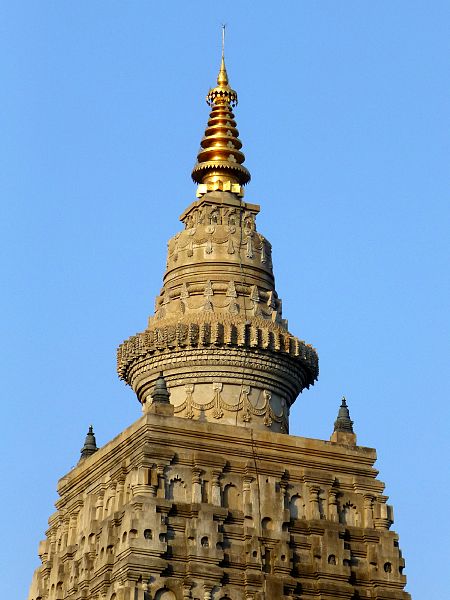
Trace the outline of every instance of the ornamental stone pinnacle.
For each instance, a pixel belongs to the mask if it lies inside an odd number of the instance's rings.
[[[346,399],[343,395],[337,418],[334,424],[334,431],[331,438],[332,441],[354,445],[356,444],[356,437],[353,428],[353,422],[350,418],[349,410],[346,401]]]
[[[353,428],[353,422],[350,418],[349,410],[346,401],[346,399],[343,395],[341,405],[338,412],[338,416],[334,424],[334,431],[345,431],[350,433],[354,433]]]
[[[170,401],[170,394],[167,388],[166,382],[162,372],[161,372],[156,380],[154,388],[151,394],[151,404],[147,407],[148,413],[155,414],[162,416],[173,416],[174,412],[174,408]]]
[[[160,373],[158,378],[156,381],[154,390],[152,394],[152,403],[169,403],[170,394],[167,389],[166,383],[164,378],[163,373]]]
[[[81,455],[80,460],[84,459],[92,455],[98,450],[95,437],[93,430],[93,426],[91,425],[86,436],[84,444],[81,450]]]

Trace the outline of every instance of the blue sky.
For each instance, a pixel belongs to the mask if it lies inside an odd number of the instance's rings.
[[[144,328],[162,281],[167,239],[181,228],[177,217],[196,195],[190,174],[209,111],[203,99],[218,71],[221,22],[227,22],[227,64],[231,83],[240,95],[236,115],[252,179],[245,198],[262,206],[257,228],[272,242],[277,286],[292,332],[318,348],[321,372],[317,385],[299,397],[292,412],[291,433],[328,439],[342,394],[346,394],[360,444],[377,448],[380,474],[394,507],[410,590],[415,600],[446,596],[448,586],[442,574],[448,571],[449,441],[448,315],[449,203],[449,3],[439,0],[248,2],[194,2],[21,0],[0,6],[0,70],[2,81],[0,120],[1,270],[4,286],[0,299],[3,373],[2,492],[4,510],[2,558],[4,596],[12,600],[25,598],[37,560],[37,548],[56,500],[56,480],[76,464],[88,425],[93,422],[99,444],[105,443],[140,416],[138,401],[115,375],[115,349],[122,340]]]

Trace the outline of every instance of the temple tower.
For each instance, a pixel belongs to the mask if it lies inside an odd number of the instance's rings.
[[[118,349],[118,375],[135,390],[144,415],[100,450],[90,427],[78,465],[59,481],[59,499],[38,552],[42,563],[35,573],[28,600],[276,600],[348,599],[408,600],[397,535],[391,530],[392,512],[374,467],[375,450],[358,446],[348,407],[343,398],[330,441],[288,436],[290,407],[304,389],[314,384],[318,376],[318,357],[314,348],[290,333],[275,286],[269,241],[256,229],[257,205],[245,202],[243,188],[250,180],[233,112],[238,94],[230,87],[223,54],[216,86],[206,95],[211,111],[191,178],[198,184],[197,197],[179,218],[185,227],[169,241],[167,263],[162,288],[145,331],[129,338]]]
[[[175,415],[195,420],[202,416],[202,420],[281,432],[288,432],[289,408],[303,389],[313,384],[318,375],[318,359],[315,350],[289,333],[286,322],[282,317],[281,301],[275,289],[270,242],[255,228],[259,206],[243,202],[243,186],[250,180],[232,108],[237,104],[237,94],[229,85],[223,56],[216,85],[206,96],[211,112],[191,178],[198,183],[197,198],[180,216],[184,229],[169,240],[167,266],[160,295],[156,299],[155,314],[149,320],[147,329],[123,343],[118,352],[118,374],[134,389],[146,412],[157,376],[162,371],[170,392]]]

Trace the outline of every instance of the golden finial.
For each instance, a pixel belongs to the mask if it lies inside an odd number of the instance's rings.
[[[222,49],[221,64],[219,72],[217,79],[218,86],[228,86],[228,77],[225,64],[224,49],[225,51],[225,32],[226,26],[224,23],[222,26]]]
[[[242,164],[245,160],[244,154],[240,151],[242,144],[238,137],[239,133],[236,126],[232,109],[238,102],[237,93],[230,87],[225,64],[224,50],[225,44],[225,25],[222,25],[222,52],[220,69],[217,79],[217,86],[209,90],[207,97],[207,102],[212,108],[205,134],[201,142],[201,147],[197,157],[197,162],[192,172],[192,179],[199,184],[198,195],[214,190],[226,190],[243,195],[242,185],[246,184],[250,179],[250,173]]]
[[[238,101],[237,94],[229,85],[228,75],[225,64],[225,31],[226,25],[222,25],[222,45],[221,62],[217,80],[217,86],[209,90],[207,97],[207,103],[212,106],[221,102],[225,103],[227,102],[233,107],[237,105]]]

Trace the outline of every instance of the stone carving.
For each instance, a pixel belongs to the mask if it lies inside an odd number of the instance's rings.
[[[226,292],[226,296],[230,299],[229,301],[228,310],[231,315],[237,315],[239,312],[239,304],[235,301],[238,295],[236,290],[235,283],[232,279],[229,284]]]
[[[209,279],[206,284],[204,293],[205,301],[203,306],[203,310],[206,311],[213,311],[213,306],[211,300],[212,297],[214,293],[212,287],[211,282]]]
[[[306,368],[310,385],[318,377],[318,361],[316,352],[312,347],[276,327],[276,325],[261,319],[253,321],[251,325],[241,321],[237,317],[234,322],[231,315],[226,319],[219,321],[223,328],[217,343],[226,344],[229,339],[238,346],[251,348],[249,340],[257,340],[255,347],[273,352],[287,354]],[[170,347],[182,348],[187,346],[196,347],[208,346],[211,342],[210,331],[210,326],[208,322],[194,322],[191,318],[187,323],[169,324],[155,327],[130,338],[121,345],[118,350],[118,371],[121,378],[126,380],[129,368],[139,358],[155,351]],[[211,293],[208,287],[205,291],[205,304],[210,302]]]
[[[171,477],[167,483],[167,499],[172,500],[179,502],[186,502],[187,499],[186,494],[186,485],[179,474],[178,474]]]
[[[223,507],[236,510],[240,510],[241,506],[241,498],[237,488],[235,485],[230,483],[230,484],[225,485],[223,492]]]
[[[230,298],[236,298],[237,296],[236,288],[235,286],[235,282],[232,280],[231,280],[228,285],[226,293],[226,296]]]
[[[171,591],[166,588],[164,588],[157,591],[155,596],[155,600],[176,600],[176,595]]]
[[[328,519],[335,522],[339,520],[338,509],[338,504],[337,497],[338,493],[337,490],[330,489],[328,493]]]
[[[253,259],[255,257],[254,256],[253,235],[249,233],[247,236],[246,250],[246,254],[247,258]]]
[[[291,497],[289,504],[289,507],[291,519],[302,519],[306,517],[305,510],[305,505],[303,500],[299,494],[296,494]]]
[[[372,494],[364,494],[364,519],[366,527],[373,527],[373,509],[375,498]]]
[[[258,317],[259,313],[259,306],[260,298],[257,286],[252,286],[250,293],[250,299],[252,300],[253,304],[253,315]]]
[[[180,298],[181,312],[184,314],[189,307],[188,304],[189,292],[186,283],[183,283],[180,293]]]
[[[163,289],[155,304],[155,316],[149,319],[149,328],[156,321],[166,321],[175,320],[185,313],[187,318],[191,316],[195,319],[194,315],[202,312],[205,308],[205,289],[207,289],[209,302],[207,306],[208,310],[212,309],[216,313],[223,312],[224,316],[228,312],[235,315],[241,310],[246,313],[247,317],[251,314],[276,323],[286,331],[286,322],[282,319],[281,302],[273,290],[266,290],[257,286],[238,283],[235,287],[236,295],[233,300],[229,292],[229,282],[221,281],[213,283],[206,280],[189,283],[189,294],[185,294],[187,287],[185,283],[181,286],[168,289]],[[239,272],[235,272],[236,277],[243,276]],[[212,284],[209,289],[208,283]]]
[[[242,420],[247,423],[251,421],[253,412],[251,403],[248,396],[249,396],[251,390],[250,386],[246,386],[242,385],[241,388],[241,394],[240,403],[245,411],[243,415]]]
[[[242,385],[238,401],[234,403],[230,403],[225,400],[222,394],[223,388],[223,384],[215,381],[212,385],[213,396],[211,400],[207,402],[196,402],[193,395],[194,389],[194,384],[189,384],[185,385],[186,398],[182,403],[174,407],[174,413],[177,415],[182,414],[186,417],[192,419],[194,416],[193,408],[203,415],[211,410],[214,419],[219,419],[223,417],[225,410],[232,413],[243,411],[242,422],[249,423],[253,417],[263,417],[263,421],[266,427],[270,427],[274,421],[282,425],[282,430],[287,431],[287,416],[285,412],[285,402],[281,400],[282,409],[279,414],[275,413],[271,405],[272,394],[267,390],[262,391],[263,402],[261,404],[258,399],[254,405],[249,397],[251,390],[250,386]]]
[[[192,469],[192,503],[200,503],[202,500],[202,481],[201,476],[203,472],[201,468],[196,467]]]
[[[223,387],[221,383],[213,383],[214,396],[213,401],[214,408],[213,411],[213,417],[216,419],[220,419],[223,415],[222,404],[223,406],[223,400],[221,396],[222,387]]]
[[[190,419],[193,418],[194,414],[192,408],[193,410],[193,401],[192,396],[194,389],[194,385],[192,384],[186,384],[185,386],[186,394],[186,398],[185,403],[183,407],[184,410],[185,408],[185,416]],[[175,410],[175,412],[180,412],[176,410]]]
[[[342,505],[339,511],[339,521],[344,524],[351,526],[359,526],[359,522],[360,520],[358,511],[356,506],[349,501]]]
[[[213,253],[215,248],[226,247],[228,255],[233,255],[236,251],[245,250],[245,256],[252,261],[256,260],[267,268],[271,268],[271,244],[260,234],[255,234],[254,230],[247,225],[241,232],[241,228],[233,225],[199,225],[177,234],[168,243],[168,269],[172,261],[179,262],[181,252],[192,258],[195,248],[203,247],[207,255]]]

